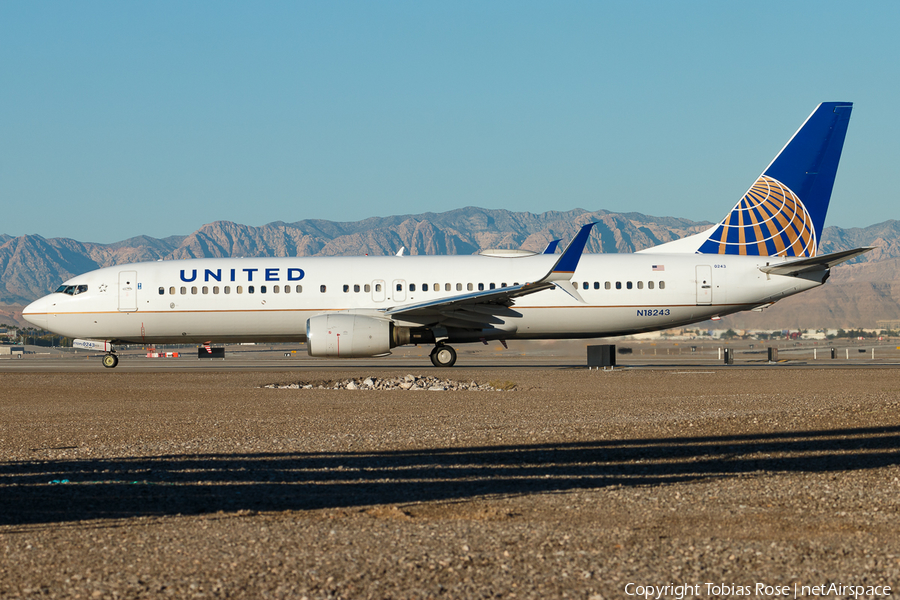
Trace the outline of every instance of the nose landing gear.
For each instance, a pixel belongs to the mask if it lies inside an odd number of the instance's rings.
[[[431,361],[435,367],[450,367],[455,364],[457,357],[456,351],[450,346],[442,344],[437,344],[430,354]]]
[[[116,354],[112,353],[107,353],[102,359],[102,363],[104,367],[109,368],[113,368],[117,366],[118,362],[118,358]]]

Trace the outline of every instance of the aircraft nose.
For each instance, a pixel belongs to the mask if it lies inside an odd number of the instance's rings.
[[[48,302],[46,296],[33,302],[24,308],[22,312],[23,318],[34,325],[43,329],[47,329],[48,320],[47,309]]]

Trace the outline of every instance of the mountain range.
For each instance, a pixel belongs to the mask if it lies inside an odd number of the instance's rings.
[[[141,236],[109,244],[82,242],[66,238],[46,239],[38,235],[12,236],[0,234],[0,322],[28,324],[21,320],[21,308],[76,274],[103,267],[132,262],[208,257],[380,255],[393,254],[404,246],[409,254],[470,254],[486,248],[519,248],[540,251],[553,239],[569,240],[580,224],[597,221],[586,252],[633,252],[702,231],[713,224],[677,218],[578,209],[537,214],[470,207],[439,213],[394,216],[350,222],[307,220],[292,223],[276,222],[256,227],[221,220],[205,225],[190,235],[156,238]],[[879,321],[900,320],[900,222],[893,220],[863,228],[826,227],[820,243],[820,254],[871,245],[876,249],[849,263],[838,266],[825,286],[782,301],[762,312],[742,313],[724,318],[714,328],[756,329],[811,328],[876,328]]]

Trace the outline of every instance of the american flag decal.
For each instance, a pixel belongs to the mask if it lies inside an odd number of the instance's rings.
[[[664,265],[652,265],[652,271],[665,271],[665,269]]]

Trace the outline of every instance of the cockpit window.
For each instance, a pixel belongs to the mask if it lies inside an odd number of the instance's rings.
[[[70,295],[77,295],[86,292],[88,289],[88,285],[61,285],[58,289],[57,287],[56,293],[64,293]]]

